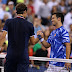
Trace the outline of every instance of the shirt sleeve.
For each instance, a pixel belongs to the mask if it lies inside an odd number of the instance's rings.
[[[2,31],[8,31],[8,20],[6,20],[5,24]]]
[[[30,32],[30,37],[31,37],[35,35],[34,33],[34,29],[33,24],[32,24]]]
[[[70,43],[69,33],[65,30],[62,32],[62,43]]]
[[[51,36],[52,32],[48,38],[47,42],[50,44],[51,44],[52,39],[51,41]]]

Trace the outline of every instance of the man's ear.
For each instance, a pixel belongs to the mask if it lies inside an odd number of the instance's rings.
[[[59,16],[58,21],[61,21],[61,18]]]
[[[27,13],[26,9],[23,13],[24,14],[26,14]]]

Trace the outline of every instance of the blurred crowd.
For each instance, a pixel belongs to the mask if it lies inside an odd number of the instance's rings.
[[[37,37],[36,34],[38,30],[42,30],[42,31],[44,34],[45,41],[46,39],[47,41],[48,37],[52,31],[53,30],[56,28],[52,25],[51,21],[51,17],[52,13],[57,12],[62,12],[64,16],[64,20],[63,25],[69,33],[70,36],[71,48],[72,51],[72,0],[0,0],[0,35],[2,34],[2,30],[6,20],[11,18],[15,18],[17,16],[15,8],[16,4],[21,3],[25,3],[27,6],[27,10],[28,8],[27,12],[28,16],[27,14],[26,20],[27,20],[33,24],[34,26],[35,39]],[[50,48],[47,48],[47,49],[43,46],[42,46],[40,42],[33,46],[30,44],[30,41],[29,44],[29,56],[45,57],[50,57]],[[4,44],[3,45],[3,51],[4,51],[6,52],[8,44],[8,36],[6,36],[6,40]],[[39,68],[40,67],[36,64],[36,60],[34,64],[34,61],[31,61],[32,65],[35,67]],[[45,63],[46,67],[48,67],[49,63],[47,62]],[[35,64],[37,65],[34,65]]]

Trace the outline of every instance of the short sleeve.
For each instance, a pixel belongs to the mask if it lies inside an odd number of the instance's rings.
[[[33,24],[31,24],[30,33],[30,37],[31,37],[36,34],[34,34],[34,29]]]
[[[50,36],[49,36],[47,41],[50,45],[51,44],[51,40],[52,42],[51,37],[51,33]]]
[[[62,32],[62,43],[70,43],[69,33],[65,30]]]
[[[3,31],[8,31],[8,21],[7,19],[3,28]]]

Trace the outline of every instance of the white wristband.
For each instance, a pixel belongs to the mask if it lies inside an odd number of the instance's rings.
[[[44,40],[44,38],[43,38],[39,41],[43,42]]]

